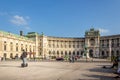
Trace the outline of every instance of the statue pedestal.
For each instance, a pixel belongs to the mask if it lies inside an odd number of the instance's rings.
[[[86,58],[89,59],[90,57],[89,58],[89,53],[87,51],[86,56]]]
[[[89,58],[89,53],[83,53],[85,54],[81,57],[89,59],[90,57]]]

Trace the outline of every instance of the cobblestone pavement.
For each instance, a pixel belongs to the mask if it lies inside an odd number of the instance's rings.
[[[96,60],[92,61],[94,62],[86,62],[84,61],[72,63],[67,62],[53,61],[39,61],[33,62],[35,61],[30,61],[28,62],[29,66],[24,68],[21,67],[20,64],[21,66],[21,61],[6,61],[0,62],[0,80],[118,80],[112,77],[116,76],[117,75],[112,73],[116,70],[110,69],[105,69],[101,67],[105,65],[108,66],[113,65],[109,62],[107,62],[103,60],[102,61]]]

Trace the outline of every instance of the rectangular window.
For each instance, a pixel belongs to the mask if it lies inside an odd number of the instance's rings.
[[[59,48],[59,45],[57,43],[57,48]]]
[[[112,43],[112,47],[114,47],[114,43]]]
[[[21,44],[21,52],[23,49],[23,44]]]
[[[65,47],[66,49],[66,45],[64,45]]]
[[[109,44],[107,44],[107,47],[109,47]]]
[[[119,43],[117,43],[117,47],[119,47]]]
[[[26,52],[27,50],[27,45],[25,46],[26,48]]]
[[[73,45],[73,48],[75,48],[75,45]]]
[[[16,51],[18,51],[18,45],[16,48]]]
[[[5,40],[4,42],[4,51],[8,50],[7,49],[7,44]]]
[[[50,49],[51,48],[51,44],[49,44]]]
[[[16,43],[16,51],[18,51],[18,43]]]
[[[69,45],[69,48],[71,48],[71,45]]]
[[[4,51],[6,51],[6,45],[4,45]]]

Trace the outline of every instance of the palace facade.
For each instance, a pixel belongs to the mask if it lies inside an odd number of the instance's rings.
[[[94,30],[93,28],[85,32],[85,37],[81,38],[81,37],[76,38],[74,37],[59,37],[47,36],[43,34],[39,34],[35,32],[30,32],[26,35],[23,35],[21,31],[20,35],[13,34],[8,32],[0,31],[0,56],[2,57],[11,58],[17,55],[18,55],[19,58],[21,54],[23,49],[24,49],[29,53],[29,57],[33,56],[33,55],[37,57],[47,58],[58,57],[63,57],[72,55],[84,57],[84,56],[91,57],[96,57],[105,58],[113,56],[120,55],[120,34],[116,35],[104,36],[100,36],[100,34],[98,30]]]
[[[35,52],[35,48],[36,44],[35,46],[35,41],[23,36],[21,31],[21,35],[13,34],[9,32],[1,31],[0,32],[0,57],[7,58],[11,58],[11,59],[15,58],[19,58],[22,53],[22,51],[23,49],[28,52],[31,53]]]

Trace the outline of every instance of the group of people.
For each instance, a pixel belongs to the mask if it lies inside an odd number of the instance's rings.
[[[114,58],[112,61],[113,62],[112,66],[109,67],[110,69],[115,68],[117,68],[117,71],[114,73],[117,74],[119,75],[114,77],[116,78],[120,78],[120,68],[119,64],[120,60],[120,56],[118,55],[115,57]],[[103,68],[108,68],[104,66],[103,66]]]
[[[119,56],[117,56],[113,59],[112,63],[113,62],[112,66],[109,68],[116,68],[114,67],[118,68]]]
[[[73,55],[71,56],[69,56],[69,62],[73,62],[73,63],[78,59]]]
[[[119,64],[120,60],[120,56],[116,56],[113,62],[113,65],[110,67],[112,68],[116,67],[117,69],[116,74],[117,74],[119,75],[114,77],[116,78],[120,78],[120,68]]]

